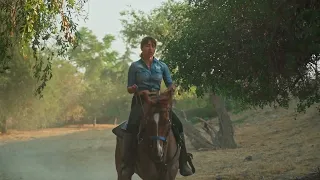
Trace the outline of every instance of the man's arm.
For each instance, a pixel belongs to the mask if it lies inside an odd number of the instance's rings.
[[[168,67],[164,62],[163,65],[163,79],[167,88],[170,88],[173,84],[173,83],[170,72]]]
[[[133,93],[136,91],[136,87],[135,89],[134,86],[136,82],[136,70],[134,64],[132,63],[129,68],[128,73],[127,89],[128,93],[132,94]]]

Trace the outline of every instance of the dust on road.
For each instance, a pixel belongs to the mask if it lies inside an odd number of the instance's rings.
[[[92,180],[113,180],[117,179],[114,161],[115,137],[110,130],[92,130],[74,133],[67,135],[43,138],[20,142],[13,142],[2,145],[0,145],[0,180]],[[133,180],[139,180],[135,174]]]
[[[193,153],[196,172],[193,176],[183,177],[178,174],[177,179],[200,180],[225,179],[251,180],[262,179],[268,180],[275,179],[285,180],[303,176],[312,172],[320,166],[320,134],[319,130],[320,126],[318,109],[314,109],[308,113],[297,116],[293,112],[283,110],[260,112],[260,115],[255,112],[248,112],[231,118],[236,122],[245,117],[246,121],[241,124],[235,124],[235,139],[239,146],[235,149],[222,149],[214,151],[192,151],[190,143],[187,137],[187,148]],[[111,131],[111,127],[87,127],[78,128],[73,127],[24,132],[11,131],[11,134],[0,136],[0,180],[117,180],[114,162],[115,137]],[[245,160],[247,156],[252,156],[250,161]],[[50,135],[57,135],[54,137],[43,138]],[[201,123],[194,126],[200,129]],[[265,117],[270,115],[277,116],[270,118]],[[134,180],[140,179],[135,175]],[[17,140],[24,142],[11,142]]]

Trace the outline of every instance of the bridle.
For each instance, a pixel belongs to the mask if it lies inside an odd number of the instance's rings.
[[[149,140],[153,141],[157,141],[159,140],[163,142],[163,147],[164,153],[160,160],[156,160],[148,153],[150,157],[151,160],[159,167],[160,173],[163,173],[167,171],[167,167],[171,165],[174,161],[176,159],[179,148],[179,146],[177,142],[177,147],[174,155],[170,160],[166,162],[167,155],[168,141],[169,133],[171,132],[172,122],[172,115],[171,111],[172,107],[172,100],[173,96],[172,93],[174,93],[170,90],[164,93],[171,93],[167,96],[169,96],[169,98],[165,100],[170,102],[168,106],[163,107],[161,104],[161,95],[157,95],[155,99],[150,101],[150,99],[147,100],[147,103],[151,103],[151,107],[152,106],[156,105],[161,107],[155,107],[156,109],[155,113],[160,113],[167,112],[168,114],[168,121],[167,123],[168,129],[164,136],[158,136],[160,135],[155,136],[151,136],[147,137]],[[138,144],[141,144],[144,140],[142,135],[141,134],[148,123],[148,119],[144,119],[144,124],[140,124],[139,128],[138,139]],[[141,96],[138,96],[140,104],[142,107],[143,114],[146,115],[146,114],[142,101]],[[150,148],[154,147],[151,145],[154,143],[151,143]]]
[[[158,108],[159,109],[155,112],[162,113],[160,112],[165,112],[169,113],[168,126],[171,127],[172,123],[172,115],[170,112],[170,111],[172,107],[172,102],[170,106]],[[161,140],[165,145],[167,142],[167,138],[169,134],[170,130],[171,129],[169,129],[166,134],[166,136],[150,136],[149,138],[152,140]],[[154,105],[159,105],[161,102],[160,96],[162,95],[156,95],[156,100],[154,101],[147,100],[147,103]],[[146,114],[142,101],[141,96],[136,96],[136,98],[139,98],[140,105],[142,108],[143,114],[146,115]],[[141,143],[143,139],[140,136],[141,131],[143,126],[141,124],[140,127],[138,135],[139,141],[138,140],[139,145]],[[171,103],[172,101],[172,94],[170,94],[170,98],[168,99]],[[144,123],[145,127],[148,123],[148,120],[145,120]],[[170,92],[166,92],[168,93],[172,93],[171,90]],[[136,102],[138,102],[137,100]],[[145,96],[146,98],[146,95]]]

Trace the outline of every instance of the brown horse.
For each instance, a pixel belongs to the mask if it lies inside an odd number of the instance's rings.
[[[142,97],[143,101],[141,104],[143,106],[144,118],[140,122],[140,127],[138,136],[137,159],[135,169],[135,173],[138,174],[141,179],[145,180],[149,180],[153,179],[158,180],[175,180],[179,167],[180,146],[178,144],[173,133],[170,111],[172,104],[173,91],[168,90],[158,96],[150,97],[148,93],[144,93]],[[126,122],[113,129],[113,131],[117,136],[115,155],[115,162],[118,175],[118,180],[121,180],[121,166],[123,150],[122,143],[123,145],[121,134],[121,126],[124,130]]]

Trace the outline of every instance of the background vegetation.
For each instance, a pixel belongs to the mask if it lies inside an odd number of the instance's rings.
[[[167,63],[171,70],[175,81],[179,86],[179,92],[176,96],[176,108],[184,111],[191,122],[198,122],[197,118],[209,119],[219,115],[212,97],[222,98],[226,110],[236,113],[248,108],[270,105],[287,107],[290,100],[298,99],[297,111],[303,111],[311,105],[320,101],[319,92],[319,32],[320,14],[318,1],[282,1],[278,0],[246,1],[218,1],[195,0],[177,2],[170,0],[148,14],[128,9],[121,12],[123,28],[121,34],[127,45],[125,53],[120,54],[111,48],[111,43],[115,40],[114,36],[106,34],[103,39],[98,39],[92,31],[85,27],[78,27],[71,18],[82,13],[82,8],[86,1],[50,1],[46,2],[36,0],[27,2],[19,1],[1,1],[0,62],[0,116],[0,127],[4,133],[7,128],[24,129],[34,129],[60,126],[71,123],[91,123],[94,119],[99,123],[112,123],[116,120],[122,121],[127,119],[131,100],[131,96],[126,93],[127,70],[131,62],[138,59],[130,59],[132,49],[137,47],[142,36],[151,35],[159,41],[157,56]]]

